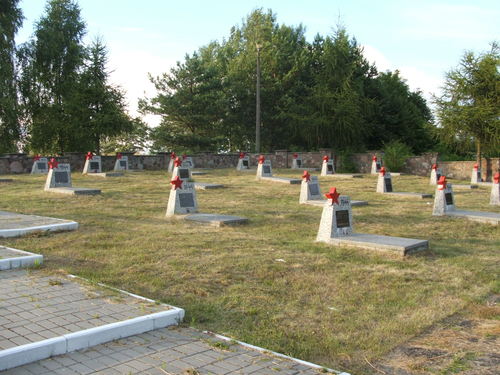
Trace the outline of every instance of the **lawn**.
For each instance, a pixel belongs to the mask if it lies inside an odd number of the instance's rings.
[[[167,173],[158,171],[130,173],[124,177],[103,179],[73,174],[73,186],[101,188],[104,194],[93,197],[74,197],[43,192],[44,176],[15,175],[13,183],[0,185],[0,210],[70,219],[80,223],[79,231],[0,240],[1,245],[44,254],[47,269],[61,270],[184,308],[188,325],[226,335],[255,345],[356,374],[370,371],[367,361],[374,362],[394,348],[446,317],[500,290],[498,283],[500,232],[499,227],[458,219],[431,216],[433,200],[407,200],[375,193],[376,177],[365,175],[363,179],[341,180],[319,177],[323,193],[333,186],[353,200],[369,200],[369,206],[353,208],[355,231],[359,232],[429,239],[431,250],[424,255],[402,258],[372,251],[333,247],[322,243],[315,243],[322,208],[298,204],[300,186],[255,181],[255,174],[225,170],[209,170],[207,176],[197,176],[195,181],[223,183],[226,189],[197,191],[200,212],[244,216],[250,220],[248,225],[217,228],[164,218],[170,186]],[[476,190],[455,192],[456,205],[461,209],[500,212],[500,207],[489,206],[490,188],[482,187]],[[411,176],[393,177],[394,190],[435,193],[427,178]],[[298,178],[302,171],[274,170],[275,175]]]

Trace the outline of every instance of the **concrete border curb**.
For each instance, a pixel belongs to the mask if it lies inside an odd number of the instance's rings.
[[[69,231],[78,229],[79,223],[72,221],[67,222],[63,223],[50,224],[38,226],[34,226],[18,229],[6,229],[0,230],[0,238],[17,237],[25,235],[31,233],[35,232],[54,231]]]
[[[25,256],[10,258],[0,259],[0,271],[33,266],[43,263],[43,255],[36,254],[25,251],[12,248],[8,247],[4,247],[11,251],[13,251],[21,254],[25,254]]]

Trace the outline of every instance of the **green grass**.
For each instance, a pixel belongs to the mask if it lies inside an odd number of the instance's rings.
[[[370,372],[365,359],[373,362],[399,344],[420,333],[434,323],[497,290],[500,232],[498,227],[460,219],[432,217],[432,200],[407,200],[375,193],[376,177],[338,181],[321,176],[320,181],[324,193],[332,186],[356,200],[369,200],[370,206],[353,208],[355,231],[430,240],[431,249],[428,254],[404,259],[371,251],[334,247],[314,241],[319,225],[321,207],[298,205],[300,186],[256,181],[253,173],[237,173],[230,169],[210,171],[206,176],[197,176],[195,181],[224,183],[228,188],[197,192],[200,212],[245,216],[250,219],[249,225],[217,228],[164,218],[170,185],[166,172],[130,173],[124,177],[103,179],[73,175],[73,186],[101,188],[104,194],[93,197],[74,197],[43,192],[44,176],[16,175],[13,183],[0,185],[0,210],[72,219],[80,223],[80,229],[74,232],[1,240],[0,244],[45,255],[45,268],[58,269],[184,308],[187,324],[330,367],[356,373]],[[500,212],[500,207],[489,206],[489,188],[481,187],[476,191],[455,192],[456,204],[461,209]],[[434,192],[427,179],[413,176],[393,177],[394,191]],[[275,175],[298,177],[302,171],[274,170]]]

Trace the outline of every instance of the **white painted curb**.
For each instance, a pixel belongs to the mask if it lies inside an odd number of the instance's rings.
[[[35,265],[39,265],[43,263],[43,256],[41,255],[28,252],[12,248],[4,247],[11,251],[19,253],[26,256],[16,257],[10,258],[0,259],[0,271],[13,269],[33,266]]]
[[[9,237],[17,237],[25,235],[29,233],[35,232],[48,231],[69,231],[78,229],[79,223],[71,221],[69,222],[62,223],[43,225],[39,226],[35,226],[19,229],[8,229],[0,230],[0,237],[6,238]]]

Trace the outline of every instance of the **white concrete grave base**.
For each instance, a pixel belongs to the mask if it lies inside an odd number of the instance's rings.
[[[357,174],[339,173],[335,173],[333,174],[327,174],[326,176],[330,178],[348,179],[357,178],[361,178],[364,176],[361,174]]]
[[[49,192],[62,194],[71,195],[97,195],[101,194],[101,190],[99,189],[86,188],[66,187],[61,187],[57,188],[54,188],[44,189]]]
[[[287,184],[300,184],[302,180],[298,179],[289,178],[273,176],[271,177],[261,177],[258,179],[265,181],[269,181],[282,183]]]
[[[224,185],[220,184],[204,183],[194,182],[194,185],[195,189],[200,190],[208,190],[215,189],[224,188]]]
[[[130,171],[129,168],[128,156],[121,156],[121,158],[120,159],[116,159],[114,169],[115,173],[117,171]]]
[[[85,162],[84,167],[82,174],[89,174],[102,173],[101,165],[102,165],[101,159],[101,155],[93,155],[91,159],[87,158]]]
[[[456,190],[464,190],[477,189],[478,187],[477,185],[459,184],[453,184],[453,188]]]
[[[73,221],[41,216],[31,215],[26,215],[4,211],[0,211],[0,238],[13,237],[17,237],[36,232],[53,231],[69,231],[78,229],[79,224]]]
[[[469,211],[459,210],[452,211],[446,212],[446,216],[466,218],[469,220],[484,223],[495,225],[498,225],[500,221],[500,214],[497,213],[487,212]]]
[[[185,216],[185,220],[196,222],[198,223],[211,225],[217,227],[228,225],[236,225],[248,223],[248,219],[246,218],[235,216],[226,215],[210,214],[196,213],[198,214],[192,214]]]
[[[184,181],[180,188],[174,189],[173,187],[170,191],[169,198],[167,206],[166,216],[169,217],[176,215],[184,215],[198,212],[198,207],[195,189],[194,184],[190,182]],[[175,167],[174,170],[175,173]]]
[[[403,192],[387,192],[383,194],[385,195],[389,195],[398,196],[409,198],[424,199],[428,198],[432,198],[434,196],[431,194],[423,193]]]
[[[43,262],[43,256],[39,254],[36,254],[8,247],[0,246],[0,271],[5,270],[20,268],[31,267],[37,265],[41,265]]]
[[[493,183],[492,186],[490,196],[490,205],[500,205],[500,184],[498,183]]]
[[[122,172],[102,172],[100,173],[89,173],[85,175],[90,176],[105,178],[112,177],[120,177],[124,176],[124,173]]]
[[[263,164],[259,163],[257,167],[256,179],[258,180],[264,177],[271,177],[273,176],[272,171],[272,166],[270,161],[269,160],[265,160]]]

